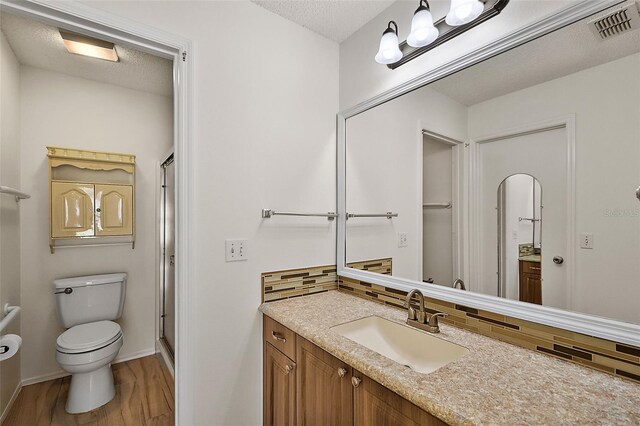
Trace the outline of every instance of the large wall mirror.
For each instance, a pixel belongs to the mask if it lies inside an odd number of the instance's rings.
[[[640,176],[640,26],[603,38],[596,30],[592,19],[622,7],[637,8],[637,3],[604,2],[608,8],[576,15],[572,22],[491,57],[478,59],[477,63],[400,95],[387,94],[339,117],[345,118],[339,133],[339,202],[341,225],[339,229],[338,264],[341,275],[398,288],[418,287],[433,297],[463,303],[633,344],[640,345],[640,195],[636,196]],[[357,270],[358,262],[382,258],[386,267],[376,273]]]

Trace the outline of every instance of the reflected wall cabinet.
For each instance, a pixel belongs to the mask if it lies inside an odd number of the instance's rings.
[[[109,244],[130,244],[133,249],[135,245],[135,156],[130,154],[108,153],[56,147],[47,147],[49,163],[50,217],[50,249],[53,254],[56,247],[70,247]]]

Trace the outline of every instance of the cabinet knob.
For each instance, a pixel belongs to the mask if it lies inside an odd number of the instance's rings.
[[[96,212],[99,212],[97,213],[101,212],[101,209],[100,208],[96,208]]]
[[[347,370],[346,369],[341,367],[342,368],[338,368],[338,376],[341,378],[345,377]]]
[[[352,382],[353,387],[358,387],[362,381],[360,378],[354,376],[351,380]]]
[[[294,367],[291,365],[286,365],[285,368],[286,374],[288,374],[292,371]]]

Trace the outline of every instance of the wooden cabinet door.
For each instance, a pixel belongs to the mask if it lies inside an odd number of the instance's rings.
[[[263,422],[265,426],[291,426],[295,425],[296,392],[296,365],[269,343],[264,342],[265,347],[264,362],[264,417]]]
[[[310,425],[325,425],[342,426],[353,425],[353,388],[351,384],[351,367],[298,335],[297,342],[297,426]]]
[[[354,422],[355,426],[445,426],[445,423],[380,384],[354,370]]]
[[[96,236],[109,236],[132,235],[133,231],[133,187],[130,185],[95,185],[96,202],[95,203],[96,210],[95,217]]]
[[[94,236],[94,185],[89,184],[58,182],[51,182],[51,238],[58,238],[79,237]]]
[[[542,292],[541,287],[542,283],[540,275],[525,273],[521,274],[520,289],[520,301],[538,304],[542,304]]]

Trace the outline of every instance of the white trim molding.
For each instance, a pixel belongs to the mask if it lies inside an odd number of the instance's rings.
[[[346,267],[346,123],[347,119],[470,66],[523,44],[622,2],[624,0],[594,0],[574,3],[567,8],[511,33],[500,39],[392,89],[337,114],[337,203],[338,215],[336,247],[336,255],[337,275],[344,277],[406,291],[417,288],[428,297],[489,311],[521,319],[635,346],[640,346],[640,325],[574,312],[515,301],[421,282],[354,269]],[[568,138],[574,139],[573,125],[571,122],[567,127]],[[572,198],[568,203],[572,207],[575,203]],[[574,159],[571,152],[569,161],[573,163]],[[575,192],[573,187],[569,190],[574,197]],[[575,240],[568,246],[573,247]]]
[[[0,0],[1,11],[19,15],[72,31],[122,44],[152,54],[173,60],[174,68],[174,144],[176,159],[176,186],[177,190],[176,215],[176,278],[177,282],[176,307],[176,424],[194,424],[194,414],[195,348],[192,334],[196,323],[192,306],[194,301],[192,279],[194,275],[194,262],[192,254],[194,207],[194,149],[192,141],[193,59],[192,41],[182,37],[115,15],[76,1],[22,0]]]
[[[23,383],[19,382],[18,383],[11,397],[8,402],[1,414],[0,417],[0,425],[2,425],[9,413],[19,394],[23,386]]]

